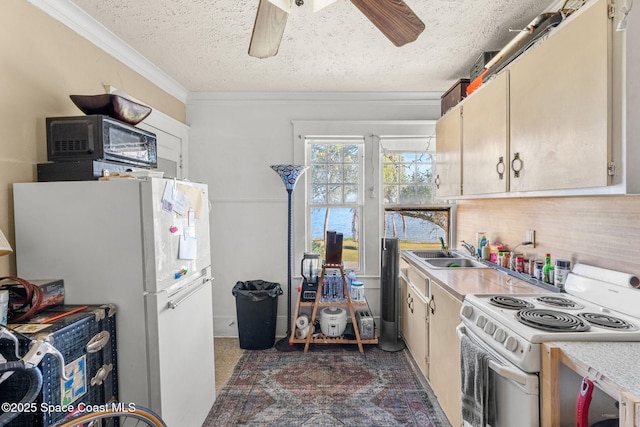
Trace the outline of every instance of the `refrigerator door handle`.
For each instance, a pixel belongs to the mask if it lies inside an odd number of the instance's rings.
[[[167,304],[168,308],[172,309],[176,309],[183,302],[198,292],[201,288],[205,286],[210,282],[213,281],[209,278],[205,280],[199,285],[192,290],[187,294],[177,299],[169,300]]]

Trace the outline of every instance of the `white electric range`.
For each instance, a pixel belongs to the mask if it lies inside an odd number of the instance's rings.
[[[528,426],[539,426],[538,394],[541,359],[541,343],[559,341],[640,341],[640,290],[620,280],[621,274],[611,271],[610,277],[606,274],[609,270],[577,265],[567,278],[564,293],[466,295],[461,308],[461,324],[457,330],[462,340],[464,335],[483,353],[488,354],[491,379],[500,408],[512,408],[507,411],[498,411],[490,425],[499,427],[513,425],[512,422],[522,422],[523,413],[530,419]],[[586,276],[594,270],[597,274]],[[632,283],[637,284],[637,279],[633,278]]]

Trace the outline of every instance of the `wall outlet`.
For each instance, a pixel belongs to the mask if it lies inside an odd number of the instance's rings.
[[[535,230],[531,229],[528,229],[526,233],[526,236],[525,241],[529,241],[532,242],[531,245],[532,248],[535,248]]]

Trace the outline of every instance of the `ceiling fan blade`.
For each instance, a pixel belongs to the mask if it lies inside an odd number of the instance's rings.
[[[283,35],[287,20],[289,14],[277,6],[267,0],[260,0],[257,11],[248,53],[250,56],[258,58],[268,58],[276,55]]]
[[[407,43],[415,41],[425,28],[424,24],[416,14],[401,0],[350,0],[395,46],[402,46]]]

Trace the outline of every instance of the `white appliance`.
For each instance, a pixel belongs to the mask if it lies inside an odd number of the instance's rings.
[[[324,307],[320,313],[320,327],[323,334],[329,337],[338,337],[342,335],[346,329],[347,319],[347,313],[345,308],[339,307]]]
[[[640,341],[640,319],[637,308],[640,304],[640,291],[622,283],[610,283],[605,273],[597,278],[576,274],[576,268],[567,278],[565,286],[566,293],[551,293],[508,295],[467,295],[461,309],[461,325],[457,328],[461,339],[467,338],[483,352],[489,356],[489,374],[496,404],[496,411],[489,425],[493,427],[502,427],[516,425],[534,427],[539,426],[539,377],[541,357],[541,343],[556,341]],[[605,270],[587,266],[576,265],[577,269],[585,274],[594,271],[601,273]],[[617,277],[620,273],[611,271],[611,277]]]
[[[119,396],[120,402],[140,404],[158,412],[169,426],[195,426],[203,423],[215,399],[212,298],[208,190],[206,184],[147,177],[139,179],[113,179],[106,181],[47,182],[14,184],[14,199],[17,271],[19,276],[30,279],[58,277],[64,279],[66,304],[92,304],[113,303],[118,307],[117,326]]]

